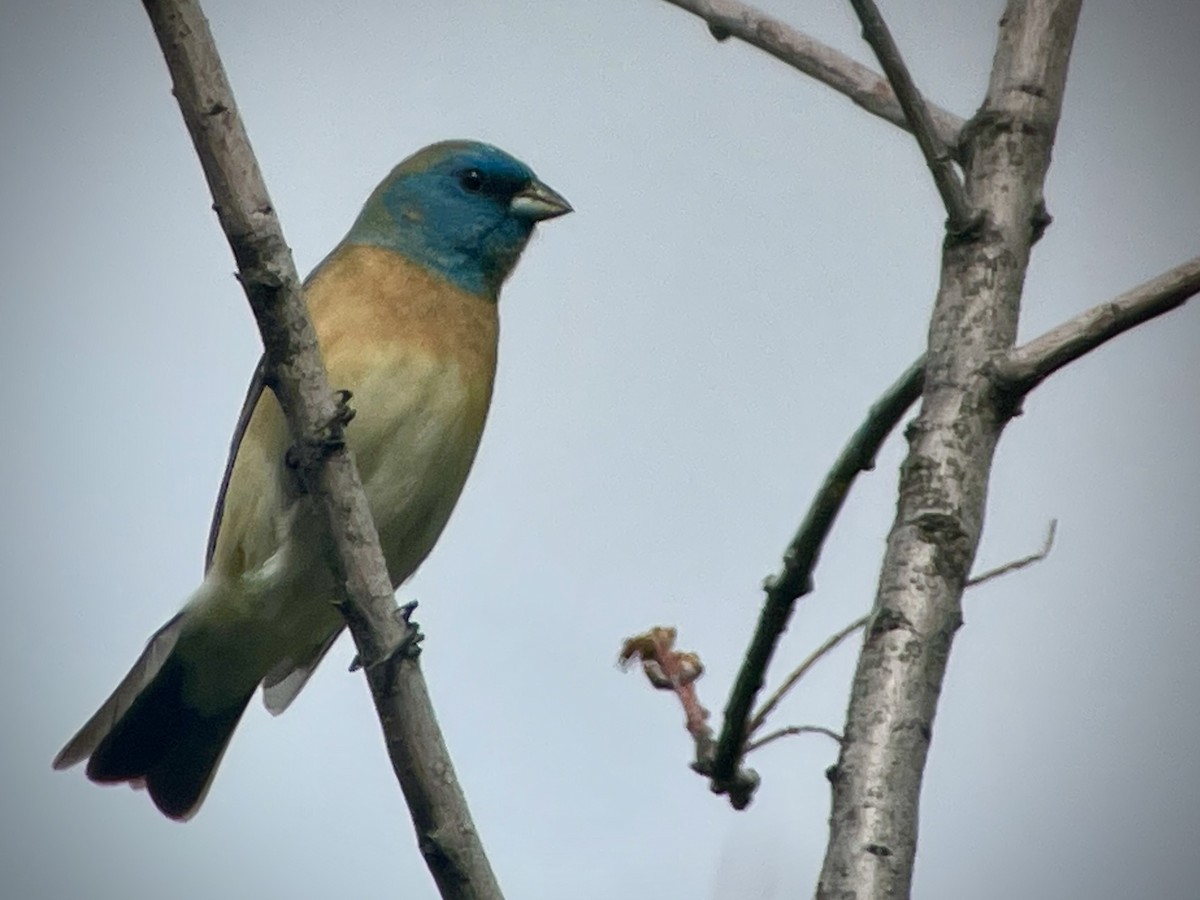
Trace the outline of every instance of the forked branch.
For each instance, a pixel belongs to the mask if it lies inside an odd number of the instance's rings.
[[[765,724],[767,718],[782,700],[813,666],[839,645],[847,638],[867,625],[870,616],[862,616],[832,635],[807,657],[794,669],[754,716],[749,725],[749,733],[753,734]]]
[[[917,844],[920,791],[955,635],[962,622],[962,593],[981,535],[992,463],[1005,418],[991,381],[980,375],[1013,344],[1031,245],[1042,213],[1044,184],[1058,123],[1080,0],[1009,0],[1002,15],[988,89],[970,138],[966,193],[987,215],[988,226],[970,243],[944,242],[938,292],[929,326],[928,382],[901,472],[896,513],[887,541],[872,617],[856,666],[838,762],[831,773],[830,836],[816,894],[817,898],[909,898]]]
[[[749,732],[750,713],[779,640],[791,617],[796,601],[812,589],[811,577],[824,543],[857,475],[872,468],[879,448],[920,394],[924,383],[924,359],[923,355],[892,385],[870,410],[866,419],[846,444],[821,486],[796,534],[785,552],[781,571],[764,582],[766,596],[755,631],[728,699],[711,771],[712,789],[720,793],[736,776]]]
[[[927,164],[948,215],[947,230],[951,236],[963,236],[971,231],[979,217],[969,206],[962,182],[954,167],[946,145],[938,138],[932,117],[876,4],[871,0],[849,0],[862,25],[863,37],[873,49],[898,100],[910,130],[915,137]]]
[[[823,43],[749,5],[733,0],[666,0],[672,4],[693,14],[705,21],[714,37],[721,42],[732,36],[763,51],[842,94],[864,110],[910,132],[912,127],[887,80],[867,67]],[[965,122],[960,116],[931,104],[928,108],[934,135],[955,159],[959,159],[959,137]]]

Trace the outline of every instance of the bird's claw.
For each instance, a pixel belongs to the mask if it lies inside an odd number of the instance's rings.
[[[346,444],[345,428],[354,418],[357,411],[348,404],[353,395],[349,390],[338,390],[334,393],[335,409],[329,420],[320,429],[316,439],[295,444],[289,447],[285,455],[285,463],[289,469],[302,470],[344,448]]]
[[[394,613],[395,617],[405,629],[405,633],[393,647],[383,653],[381,657],[365,665],[357,653],[350,666],[351,673],[363,668],[373,670],[384,665],[407,659],[416,659],[421,653],[420,643],[426,638],[411,617],[418,605],[417,601],[413,600],[401,605]]]

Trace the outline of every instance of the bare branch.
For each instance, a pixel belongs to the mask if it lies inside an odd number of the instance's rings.
[[[1035,553],[972,577],[967,580],[965,587],[973,587],[1044,560],[1052,550],[1057,530],[1057,519],[1052,519],[1049,526],[1043,547]]]
[[[219,220],[235,256],[241,280],[263,338],[267,371],[298,447],[314,447],[326,442],[327,430],[338,414],[291,256],[234,101],[233,95],[205,17],[196,0],[143,0],[173,79],[174,92],[208,181]],[[434,716],[421,671],[415,659],[399,659],[384,665],[367,665],[368,678],[393,765],[411,812],[421,849],[443,897],[500,900],[502,896],[477,835]],[[343,595],[339,602],[355,641],[360,658],[375,663],[384,660],[408,638],[408,628],[399,615],[375,529],[352,455],[345,449],[302,455],[304,481],[327,523],[333,552],[329,561]]]
[[[806,725],[802,726],[789,726],[772,731],[763,737],[749,743],[744,750],[748,754],[774,741],[784,737],[807,734],[821,734],[830,738],[840,745],[844,738],[835,731],[823,726]]]
[[[766,596],[755,631],[728,699],[712,768],[712,790],[719,792],[735,776],[747,737],[749,718],[754,700],[763,683],[764,674],[798,599],[812,589],[811,577],[823,545],[857,475],[872,468],[880,446],[922,391],[925,359],[922,355],[871,408],[864,422],[848,441],[821,486],[796,534],[784,554],[782,571],[764,582]]]
[[[767,718],[791,690],[808,672],[817,663],[850,636],[866,626],[871,616],[862,616],[833,634],[798,665],[753,717],[749,726],[749,733],[753,734],[765,725]],[[968,580],[965,586],[972,587],[1044,560],[1052,550],[1057,530],[1057,519],[1050,522],[1044,544],[1038,552],[985,572]],[[841,742],[840,735],[819,726],[793,726],[770,733],[767,737],[747,743],[744,754],[783,735],[813,732],[826,733]]]
[[[1001,390],[1021,395],[1028,392],[1051,374],[1133,327],[1181,306],[1200,291],[1200,256],[1189,260],[1101,305],[1092,308],[1022,346],[1012,350],[994,363],[994,373]]]
[[[672,4],[693,14],[705,21],[714,37],[721,41],[733,36],[765,52],[844,95],[861,108],[907,131],[912,128],[886,79],[851,58],[753,7],[734,0],[666,0]],[[932,104],[929,108],[934,134],[955,158],[959,158],[959,135],[965,123],[961,117]]]
[[[901,470],[897,509],[887,542],[875,603],[857,664],[838,761],[830,773],[832,796],[829,840],[816,898],[908,898],[917,848],[919,795],[954,637],[962,621],[962,594],[979,543],[994,452],[1008,416],[987,366],[1014,346],[1030,249],[1044,219],[1043,190],[1061,109],[1081,0],[1009,0],[1003,13],[986,97],[966,136],[965,192],[986,217],[975,241],[943,243],[938,293],[930,323],[925,385],[919,415],[909,430],[909,451]]]
[[[971,231],[978,222],[978,215],[968,204],[963,185],[953,165],[948,149],[938,137],[926,102],[917,88],[887,25],[873,0],[849,0],[863,27],[863,37],[874,51],[904,113],[907,122],[919,145],[948,215],[947,230],[951,236],[962,236]]]
[[[863,616],[833,634],[796,667],[754,716],[749,724],[749,733],[753,734],[765,724],[766,719],[788,693],[814,665],[839,645],[848,637],[863,628],[869,620],[869,616]]]

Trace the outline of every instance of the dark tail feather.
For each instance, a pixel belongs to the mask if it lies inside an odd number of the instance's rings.
[[[232,734],[253,694],[253,689],[224,708],[214,712],[203,713],[186,703],[183,696],[183,668],[177,659],[168,659],[158,674],[92,753],[87,768],[88,778],[99,783],[129,782],[145,786],[159,810],[173,819],[186,820],[197,811],[205,796]]]
[[[152,637],[143,654],[108,700],[54,760],[54,768],[66,768],[88,758],[87,776],[97,783],[131,782],[135,787],[146,787],[159,810],[173,819],[185,820],[194,815],[203,801],[228,742],[256,687],[252,685],[243,696],[236,696],[220,710],[200,712],[183,697],[184,668],[174,650],[182,621],[177,615]]]
[[[160,628],[149,640],[143,652],[111,695],[58,754],[53,763],[54,769],[66,769],[88,758],[130,708],[141,693],[157,675],[174,649],[183,625],[183,614],[179,613]]]

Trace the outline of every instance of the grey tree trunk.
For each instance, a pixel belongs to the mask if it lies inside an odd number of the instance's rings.
[[[938,700],[954,635],[961,622],[961,599],[980,538],[994,449],[1018,398],[997,388],[992,362],[1015,344],[1023,283],[1031,247],[1047,221],[1041,194],[1058,122],[1080,0],[1010,0],[1000,23],[999,40],[985,102],[964,130],[961,146],[968,203],[984,215],[980,233],[964,240],[948,238],[943,250],[941,281],[930,327],[925,385],[920,411],[908,434],[910,449],[902,469],[897,514],[888,539],[876,601],[856,670],[839,761],[829,775],[834,788],[830,839],[817,891],[819,898],[901,898],[909,895],[917,837],[919,795]]]

